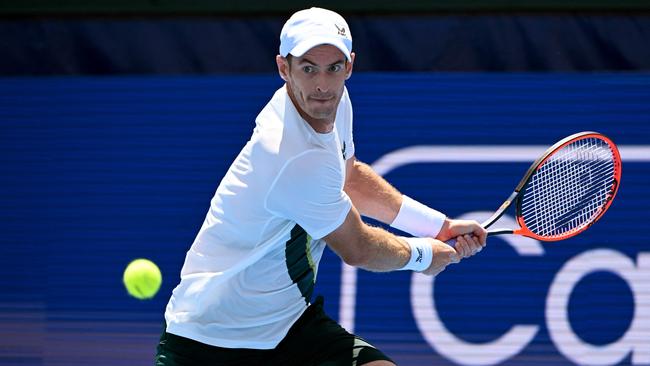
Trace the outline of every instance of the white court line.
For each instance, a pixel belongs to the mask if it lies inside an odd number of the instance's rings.
[[[383,156],[371,165],[374,170],[382,176],[387,174],[393,170],[405,165],[417,163],[488,163],[499,162],[508,163],[527,162],[532,164],[549,146],[537,145],[422,145],[398,149]],[[356,268],[342,262],[342,270],[339,315],[339,323],[350,332],[354,332],[357,279]],[[650,162],[650,145],[623,145],[618,147],[623,161],[627,163],[632,162]]]

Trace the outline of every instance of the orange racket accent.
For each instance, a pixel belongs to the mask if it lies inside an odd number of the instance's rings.
[[[520,228],[513,231],[513,233],[547,241],[557,241],[572,237],[584,231],[599,219],[610,206],[618,190],[621,177],[621,161],[620,154],[615,144],[604,135],[592,131],[569,136],[555,145],[544,154],[529,171],[529,175],[517,197],[517,211],[516,218]]]
[[[546,150],[530,167],[513,192],[492,216],[481,224],[486,229],[495,223],[514,202],[516,206],[516,218],[519,228],[501,228],[488,230],[488,235],[517,234],[544,241],[557,241],[572,237],[584,231],[600,219],[610,206],[620,186],[622,167],[620,153],[612,140],[600,133],[588,131],[579,133],[566,137]],[[455,239],[448,243],[454,245]]]

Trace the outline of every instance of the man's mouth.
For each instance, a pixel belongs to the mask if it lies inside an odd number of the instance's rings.
[[[318,97],[313,96],[309,98],[311,99],[320,102],[325,102],[329,101],[333,99],[333,96],[316,96]]]

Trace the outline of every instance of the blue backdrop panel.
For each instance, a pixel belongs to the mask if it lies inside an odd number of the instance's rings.
[[[409,160],[386,171],[386,177],[400,190],[457,218],[468,213],[474,217],[495,209],[511,192],[530,162],[512,154],[519,148],[545,147],[571,133],[591,129],[607,134],[623,148],[623,180],[618,197],[602,220],[579,237],[560,243],[515,242],[506,238],[494,238],[481,254],[449,268],[435,280],[405,272],[382,274],[344,270],[335,255],[328,251],[321,264],[317,292],[326,295],[326,311],[393,356],[402,365],[556,365],[589,364],[589,354],[608,365],[648,365],[650,317],[650,250],[646,236],[650,195],[646,193],[650,171],[650,74],[386,74],[356,73],[347,84],[355,107],[355,140],[358,159],[373,164],[392,151],[415,146],[441,148],[463,158],[483,148],[500,148],[502,160],[487,162],[475,157],[464,162],[428,161],[426,155],[410,154]],[[177,281],[184,256],[200,226],[219,180],[252,132],[255,117],[281,82],[276,75],[214,77],[10,78],[0,79],[0,206],[0,340],[0,365],[123,365],[150,364],[162,324],[165,304]],[[121,273],[130,260],[146,256],[160,265],[164,279],[160,293],[151,301],[130,299],[121,283]],[[505,340],[504,334],[519,329],[524,334]]]

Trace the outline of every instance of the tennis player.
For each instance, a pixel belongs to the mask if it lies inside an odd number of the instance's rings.
[[[366,365],[379,366],[394,365],[390,358],[365,340],[349,333],[324,313],[321,296],[311,302],[319,263],[325,246],[329,246],[347,264],[372,271],[412,270],[435,276],[448,265],[479,252],[485,244],[486,232],[476,221],[450,220],[443,214],[401,194],[367,165],[356,160],[352,129],[353,112],[345,81],[351,76],[355,57],[349,26],[340,15],[326,9],[312,8],[294,13],[281,30],[279,54],[276,59],[279,75],[285,82],[259,114],[252,136],[224,176],[215,194],[205,220],[185,259],[180,282],[173,292],[165,312],[166,326],[157,349],[156,365]],[[359,215],[375,218],[414,237],[400,237],[364,223]],[[455,249],[443,242],[450,238],[457,238]]]

